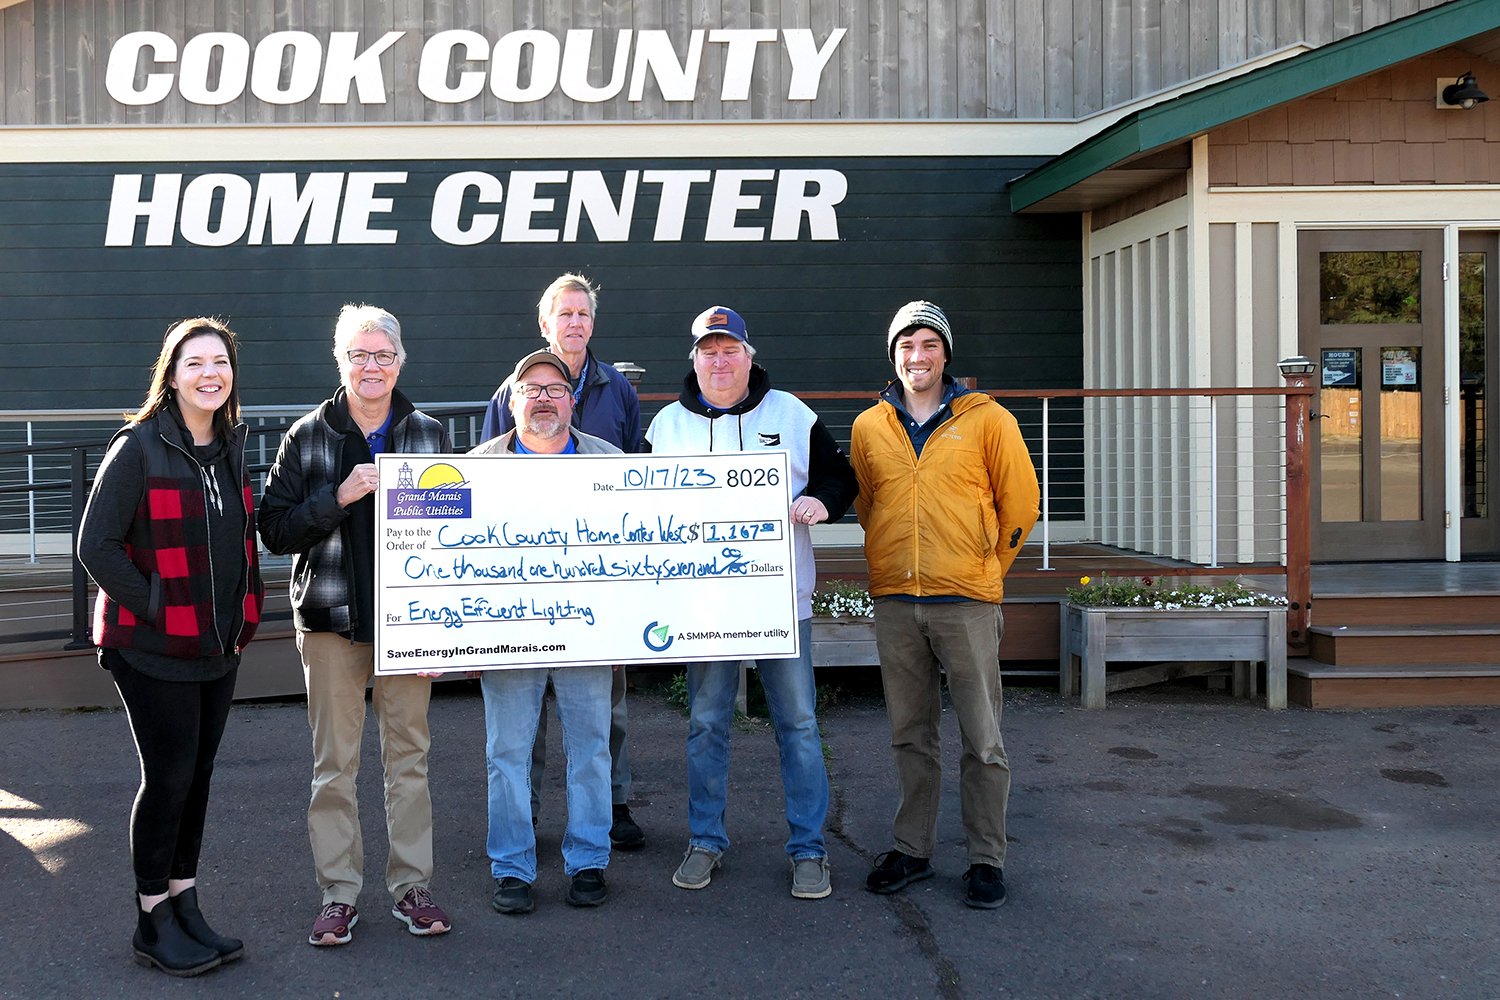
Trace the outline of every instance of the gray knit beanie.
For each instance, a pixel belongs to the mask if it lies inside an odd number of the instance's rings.
[[[914,300],[903,305],[896,313],[891,322],[888,332],[888,355],[893,361],[896,342],[901,334],[915,327],[927,327],[940,334],[944,341],[947,361],[951,361],[953,350],[953,339],[950,325],[943,311],[934,303],[924,300]]]

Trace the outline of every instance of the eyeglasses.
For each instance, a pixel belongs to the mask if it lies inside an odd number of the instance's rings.
[[[371,352],[363,350],[351,350],[346,352],[346,356],[351,365],[358,367],[362,367],[373,357],[379,367],[389,367],[396,363],[398,355],[392,351],[385,351]]]
[[[534,400],[540,398],[543,394],[552,399],[560,399],[570,394],[570,387],[562,383],[551,383],[543,385],[530,383],[524,383],[516,385],[516,391],[527,399]]]

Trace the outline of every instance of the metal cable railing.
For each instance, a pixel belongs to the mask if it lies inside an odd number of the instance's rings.
[[[1289,503],[1286,485],[1285,389],[1257,388],[990,390],[1017,418],[1042,483],[1042,517],[1025,548],[1040,556],[1012,575],[1065,578],[1097,571],[1098,551],[1076,545],[1082,541],[1150,560],[1158,575],[1286,574]],[[119,426],[118,413],[90,411],[70,414],[0,414],[0,443],[25,436],[26,444],[0,448],[0,646],[63,640],[67,649],[88,647],[91,582],[71,554],[90,483],[110,436]],[[247,407],[249,474],[258,500],[284,430],[306,410],[299,407]],[[872,392],[800,392],[839,441],[847,447],[852,420],[875,400]],[[457,452],[479,443],[484,403],[447,403],[423,408],[446,423]],[[677,395],[641,393],[643,424]],[[289,619],[284,593],[275,590],[266,620]],[[267,577],[276,582],[290,560],[266,556]]]

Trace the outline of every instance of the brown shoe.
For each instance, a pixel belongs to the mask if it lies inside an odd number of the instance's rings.
[[[352,941],[352,929],[358,921],[357,909],[352,905],[340,903],[329,903],[324,906],[314,924],[308,940],[311,945],[323,947],[343,945]]]

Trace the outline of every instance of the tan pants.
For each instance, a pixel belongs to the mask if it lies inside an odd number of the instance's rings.
[[[363,851],[356,787],[365,717],[365,691],[373,673],[373,645],[353,642],[333,633],[297,632],[297,644],[303,660],[313,744],[313,774],[308,819],[308,831],[323,903],[355,904],[363,885]],[[431,691],[431,679],[406,675],[375,677],[372,702],[379,726],[381,755],[384,768],[387,829],[390,847],[385,881],[393,898],[398,900],[413,886],[429,884],[433,870],[432,809],[427,777],[430,734],[427,715]]]
[[[1011,775],[1000,731],[1002,693],[998,654],[1003,621],[999,605],[968,601],[959,603],[915,603],[883,598],[875,602],[876,638],[900,794],[893,830],[895,847],[908,855],[931,859],[935,849],[941,775],[940,719],[942,710],[939,665],[946,671],[951,702],[959,724],[962,749],[959,772],[961,814],[970,864],[1004,865],[1006,849],[1006,814]]]

